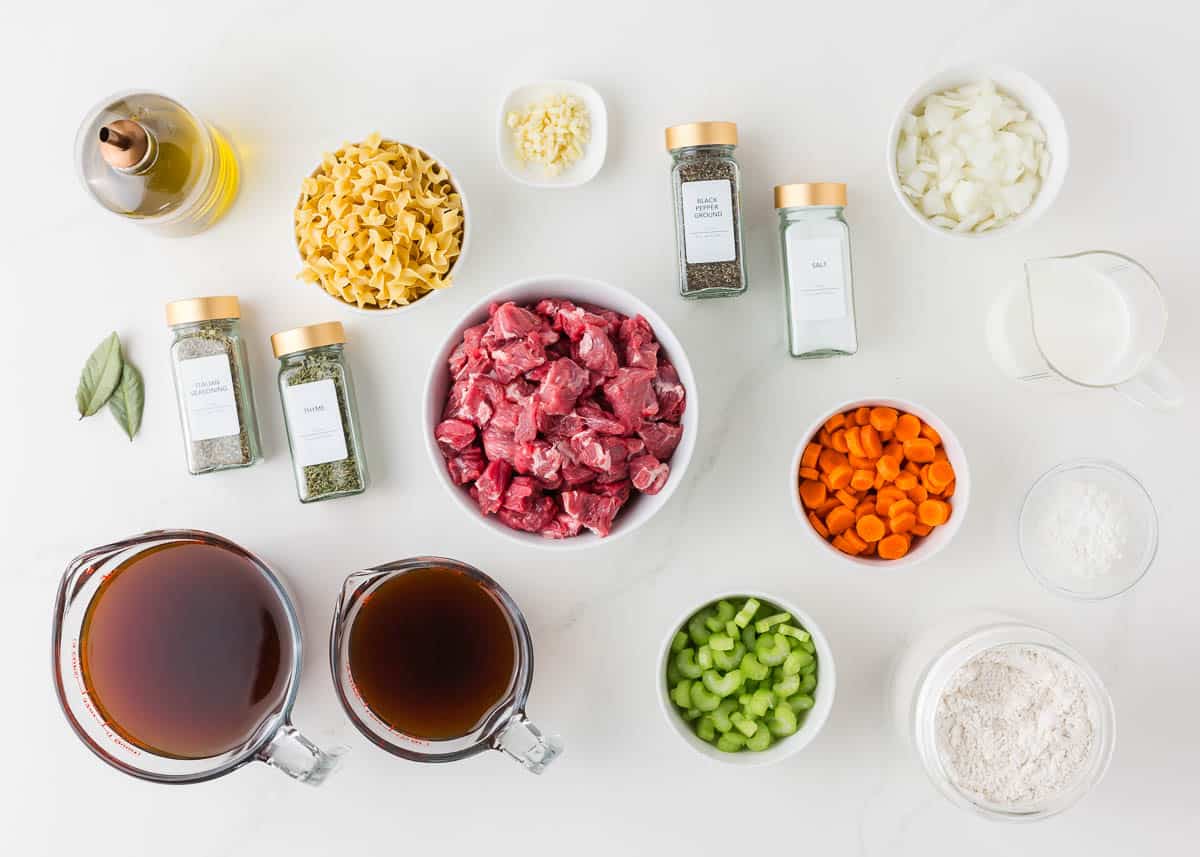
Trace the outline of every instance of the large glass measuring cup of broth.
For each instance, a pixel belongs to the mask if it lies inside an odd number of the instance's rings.
[[[1157,283],[1147,270],[1131,258],[1107,251],[1093,251],[1066,256],[1037,259],[1025,263],[1025,281],[1015,283],[995,302],[988,317],[988,343],[998,366],[1014,379],[1045,389],[1113,388],[1149,408],[1170,409],[1182,404],[1182,386],[1174,374],[1156,358],[1166,330],[1167,314],[1165,300]]]
[[[491,749],[504,751],[533,773],[541,773],[563,750],[557,736],[544,736],[524,714],[532,679],[533,655],[529,629],[517,605],[495,581],[477,569],[451,559],[426,556],[398,561],[350,575],[343,584],[331,630],[330,655],[335,687],[345,712],[363,735],[384,750],[411,761],[452,762]]]
[[[101,759],[129,775],[161,783],[194,783],[218,777],[257,759],[305,783],[319,784],[334,766],[337,755],[322,752],[289,723],[301,668],[301,633],[296,611],[280,579],[258,558],[225,538],[195,530],[165,530],[147,533],[85,552],[69,564],[60,583],[55,611],[52,647],[53,679],[63,711],[79,738]]]

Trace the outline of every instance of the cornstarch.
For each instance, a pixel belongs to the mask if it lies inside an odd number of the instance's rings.
[[[1079,668],[1061,655],[1040,647],[1012,644],[983,651],[958,669],[949,680],[938,703],[936,721],[938,752],[951,780],[969,796],[997,805],[1039,805],[1074,786],[1090,760],[1096,735],[1089,704],[1089,691]]]
[[[1111,573],[1124,555],[1128,539],[1126,520],[1127,513],[1119,497],[1103,485],[1083,480],[1060,480],[1047,500],[1044,517],[1036,532],[1043,554],[1051,558],[1056,569],[1089,580]]]

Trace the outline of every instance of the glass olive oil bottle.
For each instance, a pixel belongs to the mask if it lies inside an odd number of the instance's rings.
[[[106,98],[85,117],[76,137],[76,166],[85,188],[104,208],[174,236],[195,234],[212,225],[227,211],[237,193],[239,172],[236,156],[230,143],[220,132],[168,97],[150,92],[130,91]]]

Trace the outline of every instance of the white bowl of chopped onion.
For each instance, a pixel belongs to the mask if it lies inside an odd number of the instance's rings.
[[[595,177],[605,161],[607,145],[607,112],[604,100],[594,88],[584,83],[571,80],[544,80],[520,86],[509,92],[500,104],[497,126],[497,154],[501,168],[514,181],[531,187],[564,189],[578,187]]]
[[[905,101],[890,127],[887,145],[887,164],[891,185],[904,210],[921,226],[934,233],[955,237],[978,238],[1029,226],[1051,206],[1064,181],[1069,161],[1068,133],[1060,109],[1048,92],[1027,74],[1004,66],[980,64],[948,69],[923,82]]]

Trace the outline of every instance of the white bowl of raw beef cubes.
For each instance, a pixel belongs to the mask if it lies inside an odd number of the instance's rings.
[[[597,281],[568,276],[539,276],[505,286],[475,304],[449,333],[431,364],[425,387],[424,433],[431,464],[456,503],[470,516],[494,532],[524,544],[553,549],[589,548],[635,531],[665,505],[684,476],[694,448],[698,422],[697,386],[688,358],[673,331],[649,306],[625,290]],[[510,302],[520,308],[542,306],[530,313],[504,306]]]

